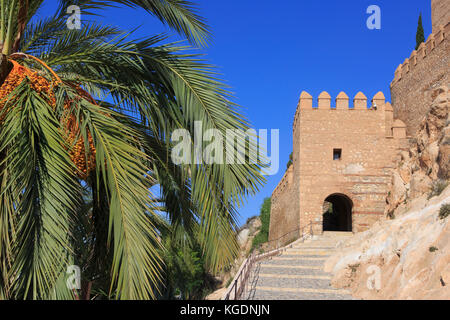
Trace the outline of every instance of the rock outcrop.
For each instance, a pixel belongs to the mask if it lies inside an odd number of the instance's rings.
[[[389,216],[393,215],[394,210],[403,205],[410,199],[413,199],[431,191],[433,184],[442,181],[447,181],[450,177],[450,129],[449,106],[449,91],[447,87],[440,87],[433,92],[434,100],[427,114],[421,123],[420,128],[415,137],[411,141],[411,145],[409,149],[401,152],[397,168],[393,173],[391,189],[387,198],[386,212]]]
[[[240,245],[243,252],[246,253],[250,250],[253,238],[259,231],[261,227],[261,221],[259,217],[257,216],[258,217],[253,217],[248,220],[245,225],[241,227],[237,237],[238,237],[238,241]]]
[[[221,274],[216,277],[217,282],[220,284],[217,289],[206,297],[206,300],[220,300],[226,291],[228,282],[232,279],[247,256],[250,251],[252,245],[253,239],[260,230],[261,228],[261,221],[259,216],[255,216],[248,219],[246,223],[239,229],[237,235],[237,239],[240,245],[241,250],[239,255],[236,259],[234,264],[230,270]]]
[[[367,231],[357,234],[348,240],[338,245],[338,253],[330,257],[325,264],[325,272],[333,272],[332,286],[351,290],[353,297],[365,299],[450,299],[450,218],[440,219],[438,213],[441,206],[446,203],[450,203],[450,187],[447,187],[439,196],[429,199],[424,195],[411,201],[409,211],[393,220],[378,221],[374,226]]]

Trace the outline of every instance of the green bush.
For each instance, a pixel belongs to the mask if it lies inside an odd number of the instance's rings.
[[[289,159],[287,164],[286,171],[290,166],[291,164],[292,166],[293,160],[293,153],[291,152],[290,156],[289,154]]]
[[[269,197],[265,198],[260,210],[261,229],[260,230],[258,234],[253,238],[252,245],[252,250],[257,247],[261,244],[267,242],[268,240],[269,231],[270,223],[270,217],[271,199],[272,198]]]
[[[448,185],[449,184],[448,181],[440,179],[433,182],[431,191],[430,192],[428,196],[428,199],[433,198],[431,197],[439,196],[442,192]]]
[[[439,217],[440,219],[444,219],[450,215],[450,203],[446,203],[441,206],[439,213]]]
[[[164,240],[166,250],[164,255],[165,271],[165,286],[162,293],[162,299],[181,299],[185,300],[202,299],[208,294],[213,291],[214,283],[213,285],[211,277],[208,273],[205,267],[205,263],[200,245],[194,241],[191,245],[186,245],[182,246],[168,236]]]

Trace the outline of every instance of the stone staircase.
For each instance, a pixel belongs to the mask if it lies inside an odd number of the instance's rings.
[[[250,279],[249,288],[250,288],[243,299],[258,300],[349,300],[353,298],[348,291],[336,289],[330,286],[331,275],[323,271],[323,265],[326,260],[333,252],[338,242],[348,237],[352,237],[352,232],[324,232],[322,235],[314,237],[301,243],[294,244],[292,248],[288,248],[281,254],[260,262],[255,266]]]

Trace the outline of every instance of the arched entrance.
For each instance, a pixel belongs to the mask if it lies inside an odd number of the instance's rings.
[[[352,208],[353,204],[350,198],[343,194],[336,193],[328,196],[325,200],[323,206],[323,231],[352,231]]]

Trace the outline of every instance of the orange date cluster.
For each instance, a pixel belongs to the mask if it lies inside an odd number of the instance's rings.
[[[0,87],[0,123],[2,123],[7,112],[3,110],[6,104],[14,106],[14,98],[11,94],[27,77],[32,89],[36,92],[53,107],[57,106],[54,91],[55,81],[49,81],[35,71],[21,65],[13,60],[9,60],[13,65],[12,69],[2,85]],[[76,116],[72,112],[68,112],[61,118],[61,122],[63,129],[63,134],[69,149],[69,154],[72,161],[78,169],[75,174],[81,179],[86,179],[90,172],[95,169],[95,155],[96,151],[90,131],[85,134],[88,138],[89,152],[86,152],[85,140],[81,134]],[[80,94],[80,99],[88,95],[81,87],[77,87],[77,90]],[[72,101],[66,101],[65,106],[65,110],[69,111]]]

